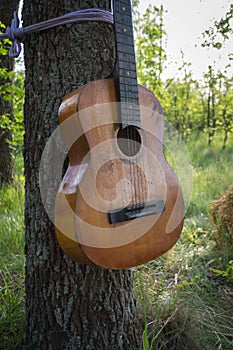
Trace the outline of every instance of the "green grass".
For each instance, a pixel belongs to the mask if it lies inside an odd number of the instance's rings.
[[[193,178],[193,189],[191,202],[186,215],[191,217],[207,213],[209,203],[220,196],[233,185],[232,177],[233,173],[232,169],[233,159],[233,135],[231,135],[228,145],[223,151],[222,148],[222,141],[220,136],[216,138],[211,147],[209,147],[204,143],[205,139],[204,134],[196,140],[190,141],[187,145],[194,169]]]
[[[135,289],[138,299],[138,305],[141,322],[144,326],[141,331],[143,335],[144,349],[160,349],[164,350],[171,349],[188,349],[197,350],[222,349],[229,350],[233,348],[233,247],[226,241],[221,248],[217,245],[216,232],[209,217],[209,206],[212,201],[222,196],[224,192],[232,187],[233,172],[232,165],[233,143],[229,141],[227,149],[222,150],[221,140],[217,138],[209,149],[204,134],[199,139],[189,141],[187,145],[193,166],[193,190],[190,205],[187,209],[183,232],[177,244],[167,253],[152,263],[135,269]]]
[[[233,247],[226,241],[221,248],[217,245],[216,232],[209,219],[209,204],[224,193],[228,189],[232,187],[233,172],[232,167],[233,141],[229,140],[226,150],[222,150],[222,140],[217,138],[210,149],[204,134],[197,139],[190,140],[187,145],[193,165],[193,190],[190,205],[187,209],[185,223],[181,237],[176,245],[166,254],[152,262],[134,269],[134,283],[141,328],[141,339],[145,350],[183,350],[201,350],[218,349],[229,350],[233,348]],[[21,348],[24,331],[24,237],[23,211],[24,185],[21,171],[22,163],[21,158],[16,164],[16,176],[13,184],[0,190],[0,262],[1,266],[0,279],[0,349],[8,350]]]
[[[23,223],[24,193],[24,181],[21,169],[22,159],[17,159],[17,174],[15,175],[14,182],[11,186],[3,186],[0,192],[0,349],[9,350],[20,349],[24,335],[24,260],[24,227]]]

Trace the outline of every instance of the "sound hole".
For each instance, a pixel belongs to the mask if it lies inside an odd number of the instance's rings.
[[[139,131],[137,127],[132,125],[129,125],[128,127],[122,128],[119,129],[117,135],[117,142],[120,149],[123,154],[129,157],[135,156],[139,151],[141,146],[141,136]]]

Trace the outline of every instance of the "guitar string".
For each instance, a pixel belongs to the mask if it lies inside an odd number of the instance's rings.
[[[135,167],[134,162],[131,158],[134,153],[134,150],[132,146],[134,138],[133,139],[132,130],[133,127],[127,121],[131,119],[127,117],[129,106],[129,97],[127,93],[125,83],[124,85],[124,81],[123,84],[120,84],[124,89],[125,102],[127,102],[120,106],[123,107],[124,114],[123,125],[126,129],[126,131],[125,135],[127,139],[127,150],[128,156],[127,154],[128,160],[130,177],[130,181],[129,192],[131,189],[131,203],[133,206],[136,202],[136,194],[137,192],[135,179],[134,170]],[[124,26],[125,26],[125,22],[127,23],[128,17],[128,16],[125,11],[128,6],[131,8],[131,5],[130,0],[126,1],[122,1],[121,4],[121,11],[114,11],[115,16],[115,25],[116,23],[116,19]],[[128,68],[123,68],[123,72],[124,71],[124,69],[126,74],[123,74],[123,76],[128,77]],[[125,33],[127,31],[126,27],[124,27],[124,31]],[[113,1],[115,7],[115,1]],[[118,20],[117,17],[117,13],[118,15]],[[118,78],[121,80],[121,77]],[[132,28],[132,24],[131,22],[131,26]],[[127,28],[128,24],[126,24]],[[126,21],[124,20],[127,19]]]
[[[146,177],[142,176],[141,175],[141,169],[140,172],[140,178],[139,180],[141,193],[141,202],[145,203],[147,199],[145,198],[147,194],[147,190],[145,193],[145,188],[146,182],[144,185],[144,178]],[[141,135],[140,133],[141,141],[141,146],[140,151],[143,153],[141,158],[142,160],[142,169],[146,169],[145,165],[144,167],[144,162],[146,154],[142,152],[144,152],[144,142],[145,138],[143,136],[143,126],[141,121]],[[140,106],[139,104],[140,121],[141,119],[142,121],[142,115],[143,111],[141,111]],[[144,173],[142,174],[144,175]]]
[[[145,188],[147,181],[146,181],[144,185],[144,183],[145,175],[144,177],[144,172],[143,172],[143,176],[141,176],[141,169],[140,172],[140,180],[139,178],[141,193],[141,203],[145,203],[147,199],[146,196],[147,196],[147,192]],[[140,151],[143,153],[141,158],[142,162],[142,167],[143,171],[147,168],[144,166],[144,162],[146,154],[144,152],[144,142],[145,138],[143,136],[143,126],[141,121],[141,146]],[[140,121],[141,119],[142,121],[142,115],[143,111],[141,111],[140,106],[139,104]]]
[[[139,133],[137,126],[138,116],[140,116],[139,111],[139,105],[128,103],[123,110],[127,112],[128,116],[128,120],[129,122],[126,131],[127,142],[130,171],[132,198],[132,204],[136,209],[140,206],[140,202],[142,202],[143,196],[142,197],[143,190],[140,182],[139,168],[135,159],[129,159],[133,157],[137,157],[137,154],[140,150],[140,144],[139,146],[140,141],[138,137]],[[134,112],[135,110],[135,116]]]
[[[133,173],[134,175],[134,171],[131,158],[132,153],[132,149],[131,143],[132,145],[131,125],[127,125],[126,130],[127,142],[128,150],[128,154],[129,160],[128,158],[130,170],[130,174],[131,192],[131,204],[134,205],[136,198],[135,183]],[[127,112],[128,106],[128,104],[127,103],[124,107]]]
[[[132,90],[132,95],[134,95],[135,90],[134,90],[136,87],[137,95],[137,102],[133,101],[129,104],[133,107],[130,111],[130,127],[131,149],[130,151],[134,158],[134,160],[132,160],[133,166],[132,165],[133,171],[132,175],[134,186],[134,205],[136,209],[140,207],[140,203],[142,202],[142,198],[143,190],[140,178],[140,171],[139,167],[137,163],[138,152],[140,152],[140,134],[137,123],[141,121],[140,120],[139,98],[138,91],[138,85],[136,81],[137,86],[133,85]],[[135,69],[136,71],[136,64],[134,61]],[[129,2],[129,6],[131,7],[130,0]],[[131,100],[134,100],[133,96]],[[133,44],[133,48],[134,50],[134,46]],[[135,55],[134,53],[134,57],[135,59]]]
[[[133,201],[133,206],[136,201],[137,192],[136,190],[134,174],[134,170],[135,166],[133,161],[130,160],[131,170],[132,168],[131,175],[131,180],[133,184],[133,196],[134,194]],[[131,157],[132,157],[134,153],[133,152],[133,132],[132,134],[133,127],[130,122],[129,129],[130,145],[130,150],[129,152]]]
[[[136,149],[135,148],[135,139],[136,134],[135,131],[135,127],[132,122],[132,109],[130,109],[130,127],[131,149],[130,151],[132,156],[135,156]],[[137,166],[134,160],[132,161],[133,165],[132,167],[133,169],[133,174],[134,192],[134,207],[137,203],[137,193],[138,195],[137,187],[137,183],[135,175],[135,168],[137,168]]]
[[[136,177],[137,199],[136,208],[137,210],[140,206],[141,201],[142,203],[142,190],[140,176],[139,166],[136,163]],[[140,151],[140,134],[139,129],[135,128],[133,128],[134,136],[134,148],[135,154],[139,153]],[[139,104],[134,107],[136,107],[135,112],[136,110],[136,116],[137,120],[140,120],[140,112],[139,107],[140,109]]]
[[[130,110],[130,135],[131,143],[130,141],[131,151],[130,149],[131,156],[136,157],[139,150],[138,135],[139,132],[137,128],[138,115],[138,105],[133,104],[135,105],[129,105],[133,107]],[[132,167],[133,173],[132,171],[132,176],[134,187],[134,207],[136,207],[136,209],[140,206],[141,198],[141,190],[139,172],[139,168],[135,159],[132,162]]]

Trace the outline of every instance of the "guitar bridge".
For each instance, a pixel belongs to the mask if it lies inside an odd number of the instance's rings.
[[[161,213],[165,211],[165,204],[163,200],[155,200],[157,201],[152,201],[144,203],[140,203],[132,205],[130,205],[124,208],[113,210],[108,212],[108,216],[110,224],[113,224],[122,222],[142,217],[155,214]]]

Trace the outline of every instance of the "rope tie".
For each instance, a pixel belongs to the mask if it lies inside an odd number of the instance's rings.
[[[96,8],[89,8],[91,9],[79,10],[75,11],[61,16],[38,23],[29,26],[24,28],[23,27],[19,27],[20,23],[17,12],[14,12],[14,17],[11,23],[11,27],[7,27],[5,33],[0,35],[0,40],[9,39],[12,41],[12,45],[9,51],[9,55],[12,59],[18,57],[22,49],[22,45],[21,44],[24,40],[26,35],[34,32],[38,32],[58,26],[70,23],[86,21],[100,21],[108,23],[113,24],[113,14],[107,11]]]
[[[18,57],[22,49],[21,44],[23,41],[25,36],[23,28],[19,28],[20,21],[16,12],[14,12],[14,17],[11,23],[11,27],[8,27],[6,28],[6,32],[7,38],[11,40],[12,42],[12,44],[9,51],[9,56],[12,58],[14,58]]]

